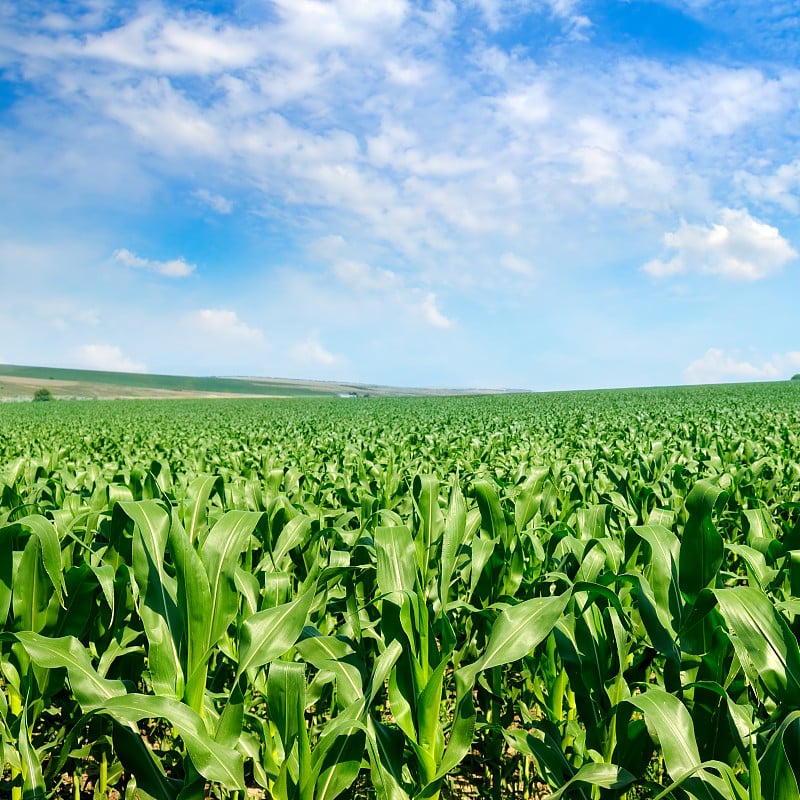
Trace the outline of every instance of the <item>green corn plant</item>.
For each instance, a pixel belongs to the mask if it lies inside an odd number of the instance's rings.
[[[466,516],[460,490],[453,488],[447,521],[438,505],[438,485],[434,479],[419,477],[414,488],[421,521],[417,548],[408,527],[379,528],[375,533],[378,590],[382,596],[381,630],[385,638],[402,646],[403,652],[389,679],[389,699],[392,715],[403,734],[412,756],[413,783],[409,793],[415,797],[438,797],[444,777],[460,763],[472,744],[475,720],[472,691],[480,674],[521,658],[548,635],[568,601],[566,597],[533,599],[503,610],[490,630],[486,647],[476,662],[456,668],[455,651],[456,639],[446,613],[450,576],[454,567],[454,550],[465,541]],[[445,683],[448,669],[456,686],[449,714],[447,742],[440,711],[447,698]],[[430,566],[432,560],[443,565],[441,580]],[[416,551],[417,559],[408,559],[407,554]],[[494,518],[499,529],[500,516]]]
[[[796,424],[796,387],[775,385],[484,398],[388,400],[352,404],[321,401],[142,404],[56,404],[46,412],[3,404],[0,461],[0,794],[58,793],[62,775],[95,787],[162,798],[239,797],[245,789],[288,798],[436,797],[472,784],[488,795],[606,798],[665,797],[784,798],[796,795],[800,562],[800,438]]]

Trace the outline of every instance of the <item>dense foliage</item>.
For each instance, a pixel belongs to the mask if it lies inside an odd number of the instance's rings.
[[[489,797],[574,797],[796,798],[800,779],[800,385],[785,384],[452,399],[9,403],[0,408],[0,703],[0,794],[34,799],[65,791],[161,799],[254,796],[315,800],[346,796],[389,798]]]

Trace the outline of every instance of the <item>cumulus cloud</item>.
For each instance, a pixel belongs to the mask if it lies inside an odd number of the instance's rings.
[[[210,192],[204,189],[198,189],[191,194],[218,214],[227,215],[232,213],[234,206],[232,201],[221,195]]]
[[[747,210],[724,208],[720,215],[720,221],[709,226],[690,224],[683,221],[677,231],[665,233],[663,240],[665,247],[675,253],[670,257],[648,261],[642,268],[656,278],[693,273],[717,275],[733,281],[757,281],[778,273],[784,266],[798,257],[798,253],[775,227],[751,217]]]
[[[308,366],[318,365],[325,366],[333,366],[342,363],[344,359],[341,355],[335,354],[326,349],[320,342],[317,337],[313,335],[297,343],[290,348],[290,354],[293,360],[303,365]]]
[[[73,358],[79,366],[87,369],[103,371],[143,373],[147,370],[144,363],[133,360],[126,356],[118,346],[105,344],[89,344],[78,347],[73,354]]]
[[[146,270],[166,277],[177,278],[187,277],[196,269],[196,265],[188,262],[182,257],[167,261],[158,261],[140,257],[125,248],[115,250],[112,256],[116,262],[127,268]]]
[[[259,329],[251,327],[241,320],[235,311],[224,309],[203,309],[190,313],[188,321],[195,327],[207,333],[227,339],[248,342],[259,342],[263,340],[263,334]]]
[[[780,380],[788,378],[794,373],[800,370],[800,351],[792,351],[782,354],[777,354],[768,359],[755,362],[742,359],[736,354],[731,354],[720,348],[709,348],[704,355],[689,364],[684,373],[686,381],[693,384],[762,380]]]

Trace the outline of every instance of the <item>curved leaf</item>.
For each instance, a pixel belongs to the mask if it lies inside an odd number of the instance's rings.
[[[728,496],[725,491],[706,480],[699,480],[687,497],[685,502],[689,516],[683,531],[681,542],[679,568],[680,589],[692,600],[703,590],[715,582],[723,559],[723,541],[713,522],[712,513],[726,502]]]
[[[621,789],[631,784],[635,777],[624,769],[613,764],[603,763],[590,763],[584,765],[557,791],[547,796],[545,800],[558,800],[577,784],[581,783],[608,789]]]
[[[783,617],[776,609],[772,601],[761,591],[753,587],[739,587],[715,590],[714,594],[718,602],[720,611],[727,625],[730,639],[750,683],[763,696],[763,689],[775,699],[796,707],[800,704],[800,649],[796,638]]]
[[[200,556],[207,573],[211,604],[208,614],[208,635],[207,646],[211,647],[217,643],[235,617],[238,607],[238,595],[235,583],[235,570],[240,556],[253,532],[263,519],[263,513],[257,512],[232,510],[225,513],[208,534],[200,552]]]
[[[548,636],[563,613],[571,596],[571,591],[561,595],[543,598],[533,598],[503,610],[493,625],[485,651],[475,665],[484,670],[515,661],[526,655]]]
[[[278,658],[288,651],[299,638],[314,598],[314,589],[303,593],[294,601],[253,614],[242,624],[237,679],[249,669],[260,667]]]
[[[243,758],[241,754],[218,743],[210,735],[200,717],[188,706],[171,698],[137,694],[127,694],[108,699],[99,710],[107,712],[119,721],[135,723],[142,719],[158,718],[167,720],[181,736],[193,765],[199,773],[209,780],[218,782],[228,789],[244,789]]]
[[[624,700],[643,712],[648,729],[660,745],[667,771],[674,780],[678,780],[687,773],[697,770],[701,763],[701,760],[690,715],[679,699],[663,690],[655,687],[650,687],[642,694],[633,696]]]

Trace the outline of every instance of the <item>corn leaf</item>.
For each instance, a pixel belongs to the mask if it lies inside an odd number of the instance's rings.
[[[294,601],[253,614],[242,625],[237,676],[237,680],[248,670],[263,666],[285,654],[295,643],[301,634],[314,598],[314,589],[302,594]]]
[[[215,781],[230,789],[244,789],[243,760],[241,754],[218,743],[211,738],[201,718],[188,706],[171,698],[133,693],[109,698],[99,710],[108,713],[121,722],[136,723],[143,719],[163,719],[168,721],[182,738],[195,769],[208,780]]]

